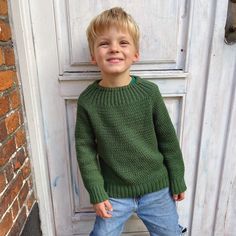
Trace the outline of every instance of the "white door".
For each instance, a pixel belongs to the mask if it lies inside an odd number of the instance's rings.
[[[39,104],[33,115],[37,116],[37,110],[42,112],[42,125],[38,130],[43,132],[44,138],[42,158],[39,162],[48,168],[48,178],[42,175],[42,166],[34,166],[37,179],[35,184],[42,188],[42,181],[48,181],[44,184],[49,190],[46,196],[41,196],[41,219],[46,231],[59,236],[80,235],[87,235],[91,230],[95,216],[89,201],[88,195],[83,185],[76,161],[74,141],[74,133],[76,110],[76,101],[79,95],[90,83],[99,78],[98,69],[89,63],[89,54],[85,34],[86,27],[92,18],[103,10],[115,6],[121,6],[134,17],[141,29],[141,60],[131,68],[133,73],[158,84],[163,95],[180,140],[186,165],[186,178],[188,186],[187,199],[178,205],[181,223],[189,227],[189,235],[213,235],[213,232],[231,232],[232,223],[228,220],[228,229],[224,229],[221,222],[216,223],[226,212],[225,207],[219,203],[220,190],[223,185],[220,180],[220,176],[228,183],[234,176],[225,176],[223,167],[219,166],[224,160],[221,155],[217,160],[214,148],[219,147],[219,152],[225,150],[222,145],[230,141],[230,137],[224,143],[223,138],[211,141],[213,131],[220,135],[231,127],[225,120],[215,120],[217,116],[214,109],[219,106],[213,92],[217,91],[221,95],[226,98],[225,111],[235,103],[229,102],[234,90],[229,95],[225,97],[225,88],[217,90],[221,77],[218,73],[229,73],[227,82],[232,83],[234,70],[229,70],[235,61],[235,47],[224,44],[223,35],[228,3],[224,0],[213,1],[163,0],[135,0],[131,1],[121,0],[104,1],[100,0],[48,0],[34,1],[28,0],[29,5],[12,1],[12,11],[21,72],[21,78],[24,71],[23,54],[23,48],[29,49],[28,42],[20,41],[21,35],[31,36],[33,45],[32,59],[35,63],[37,78],[32,77],[38,90],[39,95],[38,100]],[[127,223],[124,231],[125,235],[148,235],[147,230],[135,215]],[[30,93],[27,89],[27,82],[22,78],[28,116],[33,114],[27,102],[35,98],[35,87],[31,86]],[[47,207],[42,201],[48,199],[53,211],[48,211],[50,224],[46,220],[45,211]],[[234,163],[230,158],[230,153],[223,157],[228,158],[231,165],[225,165],[224,168],[232,168]],[[18,28],[32,31],[32,35],[27,35]],[[224,63],[223,57],[231,57],[230,64]],[[223,122],[223,129],[212,129],[218,126],[218,122]],[[227,196],[231,196],[230,188],[226,188]],[[209,209],[217,206],[222,212]],[[222,196],[222,203],[226,201],[227,197]],[[229,121],[232,114],[226,113]],[[29,119],[29,129],[33,125]],[[33,68],[29,61],[27,67]],[[213,155],[214,161],[208,158]],[[211,194],[211,199],[206,198]],[[206,221],[205,216],[210,217]],[[210,115],[206,109],[210,110]]]

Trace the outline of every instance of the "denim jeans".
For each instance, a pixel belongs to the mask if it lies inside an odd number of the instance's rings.
[[[130,217],[134,212],[136,213],[146,226],[151,236],[177,236],[181,235],[181,227],[178,223],[178,216],[175,203],[169,191],[169,188],[165,188],[161,190],[138,197],[134,198],[110,198],[109,201],[111,202],[113,209],[111,218],[107,218],[105,219],[98,216],[97,215],[93,230],[90,234],[90,236],[118,236],[122,233],[125,223]]]

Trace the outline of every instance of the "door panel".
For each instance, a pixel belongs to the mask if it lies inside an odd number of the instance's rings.
[[[181,0],[168,0],[164,1],[158,0],[149,0],[151,1],[138,0],[128,1],[124,0],[102,1],[90,0],[84,1],[72,0],[68,1],[60,0],[55,1],[56,10],[55,13],[56,19],[59,54],[60,74],[71,72],[97,71],[97,68],[89,63],[90,59],[86,36],[86,29],[91,19],[103,10],[116,6],[122,7],[134,17],[140,28],[141,32],[141,57],[140,62],[133,66],[133,70],[143,70],[174,69],[183,69],[185,57],[187,24],[186,5],[185,1]]]

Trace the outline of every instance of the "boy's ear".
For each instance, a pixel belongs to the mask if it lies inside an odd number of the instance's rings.
[[[140,57],[140,56],[139,52],[136,52],[133,59],[133,62],[135,62],[139,61]]]
[[[95,65],[97,64],[95,57],[92,55],[91,56],[91,63]]]

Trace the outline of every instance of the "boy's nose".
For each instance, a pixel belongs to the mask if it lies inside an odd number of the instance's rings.
[[[110,49],[111,52],[114,53],[119,52],[119,45],[115,44],[117,43],[112,43]]]

